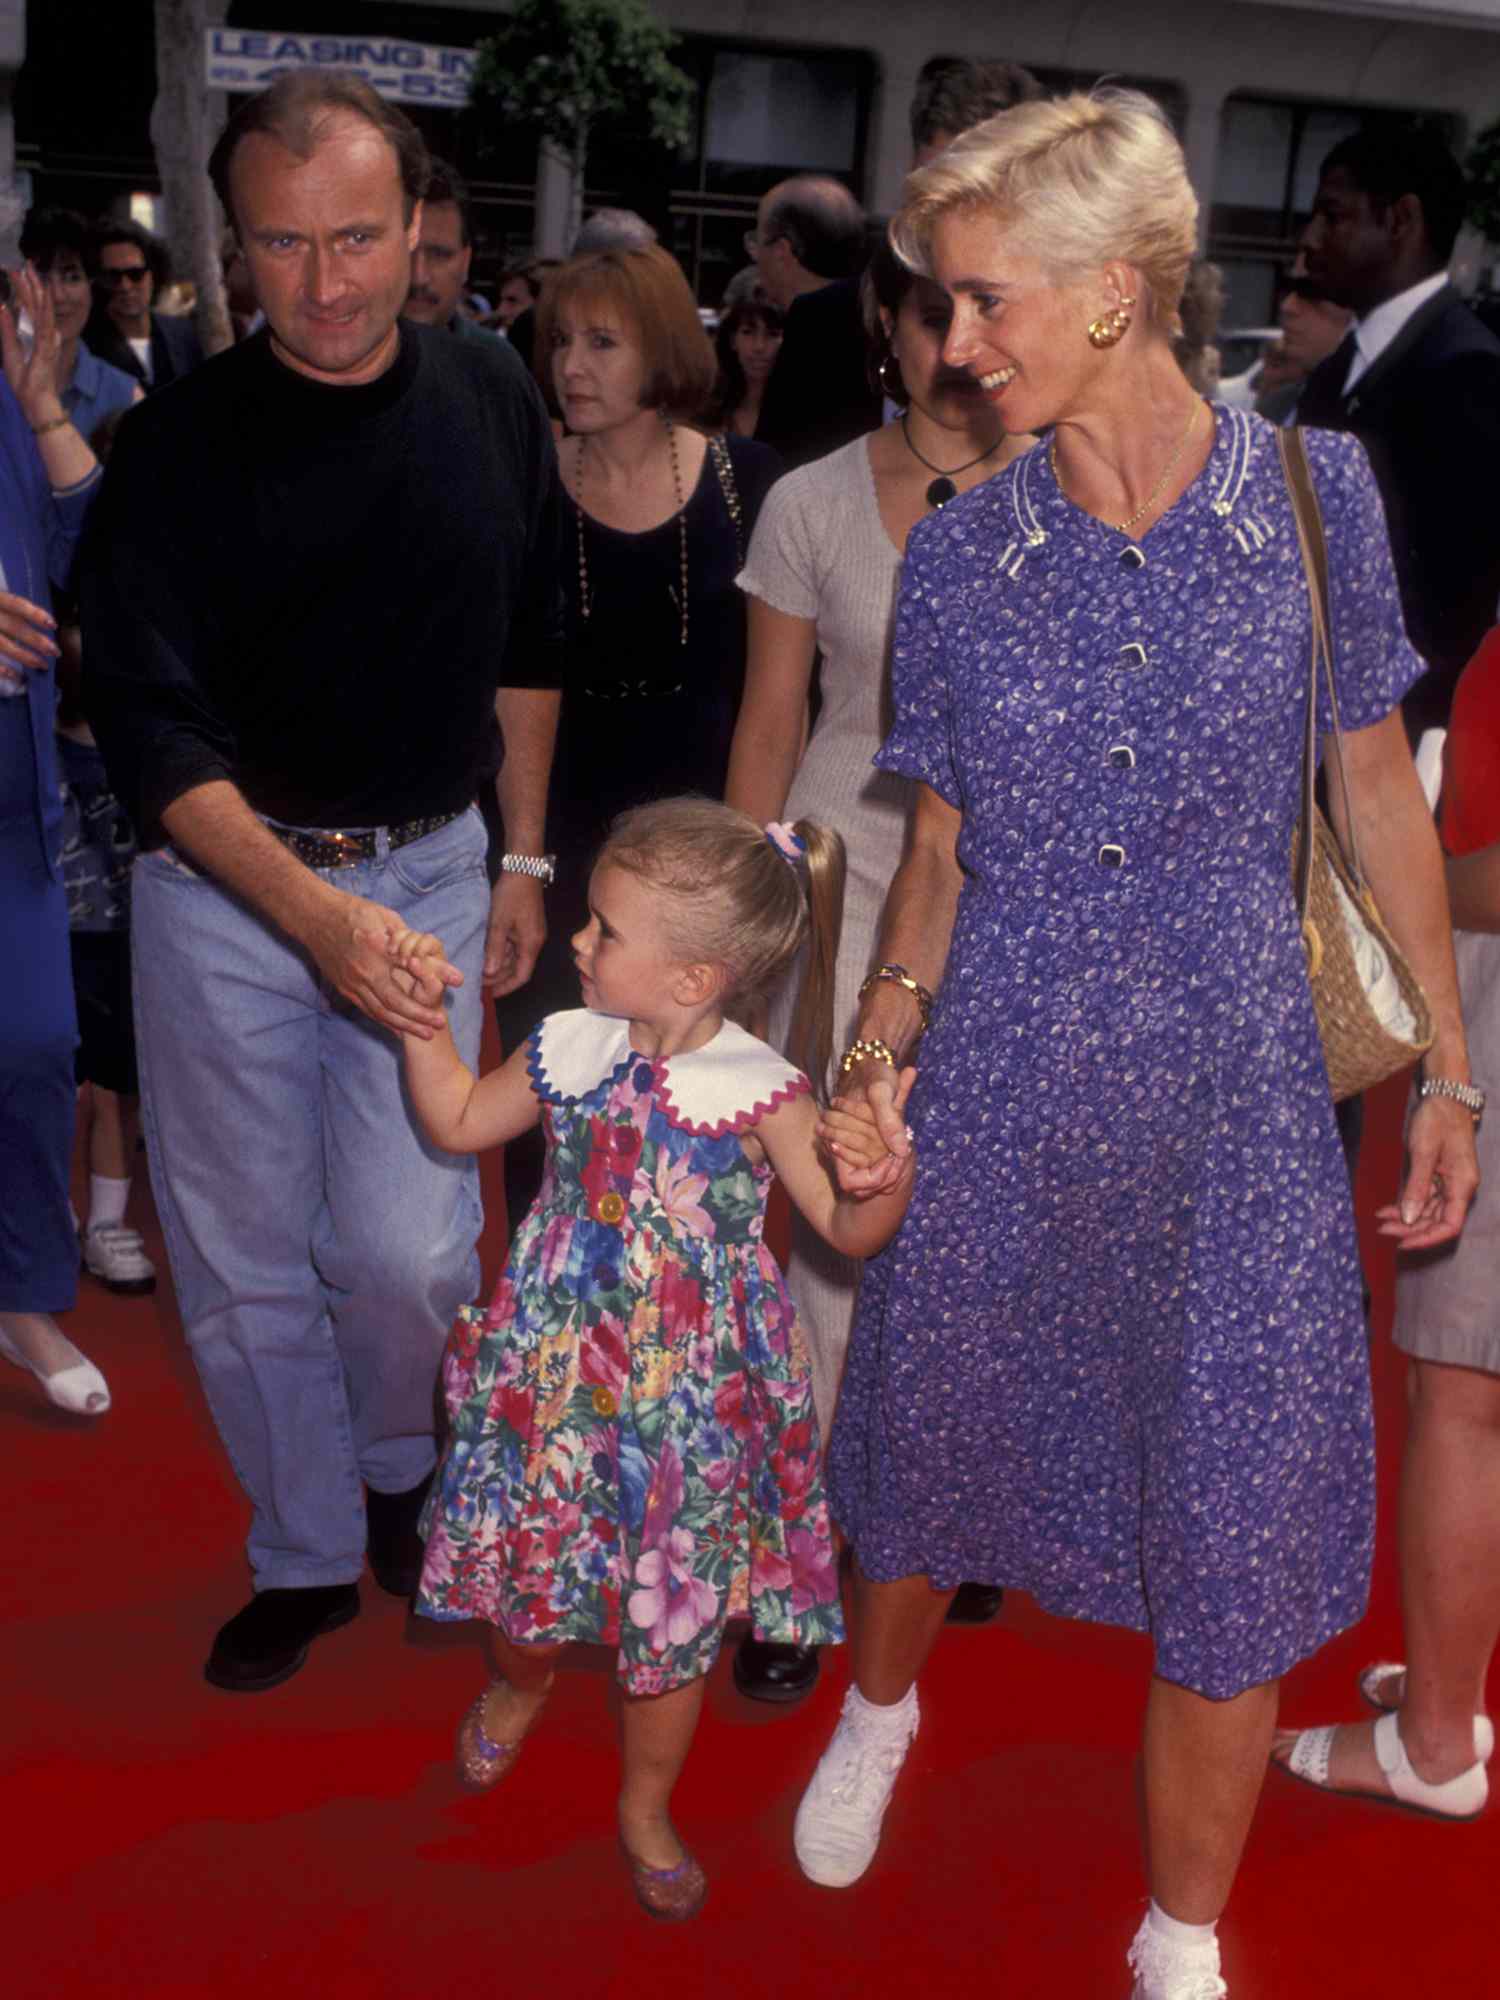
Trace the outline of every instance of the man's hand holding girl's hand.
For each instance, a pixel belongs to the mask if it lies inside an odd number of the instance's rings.
[[[393,974],[402,988],[426,1007],[441,1007],[445,989],[463,984],[463,974],[448,962],[442,940],[433,934],[406,929],[387,936],[386,951],[392,962]]]

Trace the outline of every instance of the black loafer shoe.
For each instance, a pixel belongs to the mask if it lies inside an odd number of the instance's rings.
[[[412,1597],[418,1585],[425,1551],[417,1526],[434,1476],[430,1474],[416,1486],[398,1494],[384,1494],[366,1489],[367,1547],[370,1567],[381,1589],[404,1600]]]
[[[741,1642],[733,1662],[733,1676],[736,1687],[748,1698],[771,1703],[793,1703],[805,1697],[815,1685],[819,1674],[819,1658],[817,1648],[760,1642],[750,1632]]]
[[[967,1625],[981,1625],[991,1622],[998,1614],[1004,1599],[1004,1589],[966,1581],[959,1586],[946,1615],[946,1622]]]
[[[275,1687],[290,1678],[304,1664],[311,1641],[354,1620],[360,1608],[357,1585],[350,1583],[325,1587],[273,1588],[257,1593],[246,1607],[219,1630],[204,1669],[206,1679],[218,1688],[235,1692],[259,1692]]]

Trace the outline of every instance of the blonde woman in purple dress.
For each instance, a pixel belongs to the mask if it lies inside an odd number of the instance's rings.
[[[892,240],[953,302],[944,361],[969,372],[1007,429],[1051,436],[911,534],[893,639],[893,726],[877,761],[915,783],[905,853],[886,905],[880,951],[936,996],[930,1015],[898,980],[881,980],[862,1005],[843,1090],[875,1110],[896,1168],[911,1144],[893,1106],[895,1064],[914,1061],[915,1187],[901,1234],[865,1271],[827,1464],[835,1518],[854,1548],[853,1688],[796,1819],[797,1858],[813,1881],[842,1887],[866,1868],[918,1717],[916,1677],[959,1580],[1022,1588],[1055,1613],[1148,1631],[1155,1651],[1142,1746],[1150,1906],[1129,1955],[1136,2000],[1221,2000],[1217,1934],[1267,1765],[1281,1674],[1364,1615],[1373,1536],[1373,1436],[1357,1242],[1290,880],[1310,642],[1310,605],[1273,428],[1247,413],[1205,403],[1181,375],[1170,346],[1198,218],[1180,147],[1150,99],[1104,91],[1021,106],[967,133],[910,181]],[[1423,665],[1405,637],[1380,495],[1353,439],[1307,434],[1327,532],[1345,751],[1367,873],[1387,921],[1427,990],[1436,1024],[1429,1078],[1468,1083],[1438,847],[1396,709]],[[1455,1235],[1477,1181],[1471,1117],[1453,1098],[1432,1095],[1413,1114],[1408,1173],[1388,1228],[1409,1247]]]

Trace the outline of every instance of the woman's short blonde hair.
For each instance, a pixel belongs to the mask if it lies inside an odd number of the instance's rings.
[[[890,226],[891,243],[905,263],[930,276],[932,234],[939,219],[953,210],[992,210],[1017,250],[1038,260],[1056,281],[1073,281],[1115,259],[1135,267],[1149,291],[1150,320],[1168,336],[1178,331],[1178,310],[1189,266],[1196,252],[1198,206],[1181,148],[1159,107],[1143,93],[1107,86],[1096,91],[1019,104],[970,129],[906,181],[903,205]]]

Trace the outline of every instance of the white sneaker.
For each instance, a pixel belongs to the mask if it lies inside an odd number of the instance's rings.
[[[1216,1937],[1203,1944],[1182,1945],[1163,1939],[1151,1929],[1149,1916],[1143,1920],[1126,1959],[1135,1976],[1131,2000],[1227,2000],[1228,1989],[1220,1974],[1220,1952]]]
[[[143,1238],[139,1232],[125,1225],[101,1225],[88,1228],[82,1239],[82,1257],[86,1269],[113,1291],[129,1294],[140,1294],[153,1291],[156,1281],[155,1267],[144,1253]]]
[[[845,1698],[839,1722],[799,1806],[794,1827],[794,1849],[804,1876],[822,1886],[845,1887],[860,1879],[873,1858],[891,1792],[917,1728],[919,1716],[915,1690],[888,1714],[865,1703],[852,1686]]]

